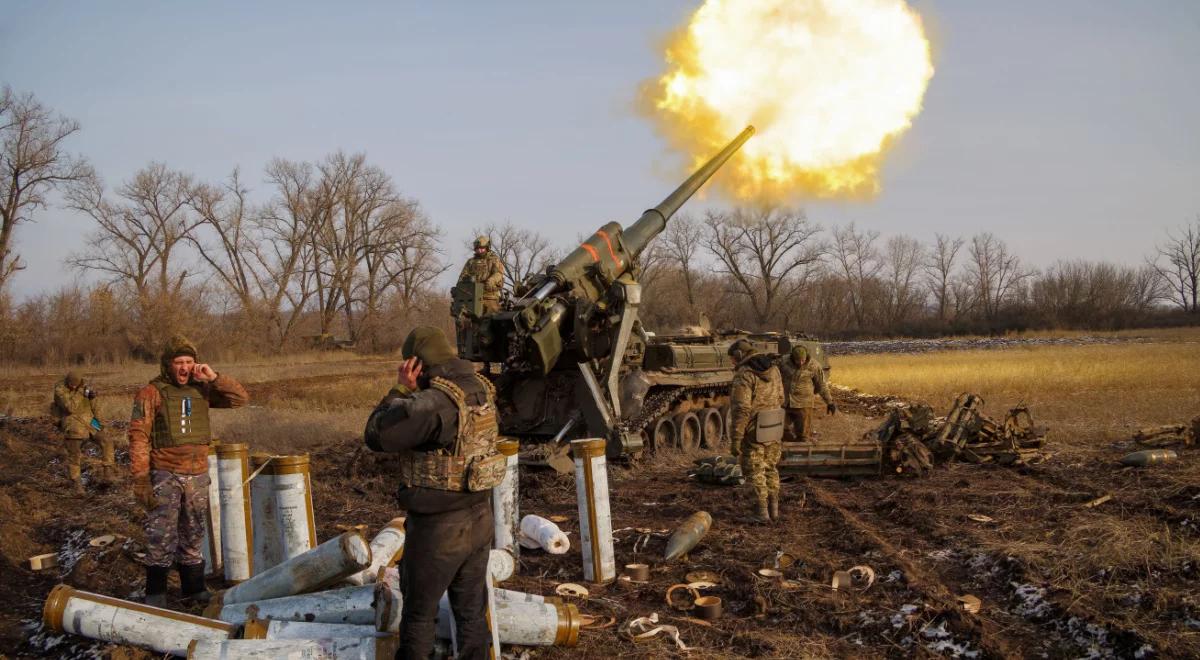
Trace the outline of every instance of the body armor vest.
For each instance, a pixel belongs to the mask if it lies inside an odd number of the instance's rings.
[[[506,458],[495,448],[499,437],[494,386],[484,376],[474,374],[485,390],[485,404],[474,406],[466,404],[466,396],[462,389],[449,380],[438,378],[431,379],[430,387],[445,394],[453,401],[458,413],[458,430],[452,448],[427,452],[417,451],[400,451],[400,481],[407,487],[421,487],[460,492],[477,492],[492,489],[502,481],[506,467]]]
[[[160,409],[155,416],[152,431],[152,447],[156,449],[184,445],[208,445],[211,439],[211,432],[209,424],[209,406],[203,391],[191,384],[180,386],[167,383],[158,382],[154,384],[161,397]]]

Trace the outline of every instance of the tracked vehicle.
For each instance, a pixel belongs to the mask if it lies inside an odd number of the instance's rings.
[[[485,315],[481,302],[482,288],[471,283],[452,289],[452,313],[456,317],[458,352],[464,359],[499,365],[499,374],[492,373],[497,389],[502,433],[528,441],[543,441],[561,449],[569,439],[605,437],[609,457],[636,456],[648,449],[719,447],[725,438],[727,408],[734,367],[726,351],[737,338],[747,337],[763,352],[784,355],[799,341],[824,365],[828,366],[820,345],[803,336],[732,331],[657,337],[642,326],[637,314],[642,301],[638,257],[679,208],[751,137],[754,128],[748,127],[659,204],[626,229],[614,222],[604,225],[564,259],[519,288],[517,298],[503,301],[499,312]]]

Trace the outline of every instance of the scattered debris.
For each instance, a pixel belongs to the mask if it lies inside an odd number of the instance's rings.
[[[783,578],[783,574],[780,570],[769,568],[762,568],[757,571],[758,576],[768,580],[777,581]]]
[[[1178,459],[1178,455],[1174,450],[1168,449],[1154,449],[1150,450],[1143,450],[1130,453],[1122,457],[1120,461],[1123,465],[1137,467],[1146,467],[1157,464],[1173,461]]]
[[[722,601],[719,597],[713,596],[701,596],[695,599],[694,605],[697,616],[702,620],[711,621],[720,618],[723,612]]]
[[[1193,447],[1200,439],[1200,416],[1196,416],[1187,424],[1175,424],[1144,428],[1137,431],[1133,436],[1133,440],[1140,446],[1151,448],[1161,448],[1178,446],[1187,447]]]
[[[665,594],[665,601],[668,606],[678,610],[688,610],[692,609],[696,601],[700,596],[699,591],[687,584],[675,584],[668,588]],[[681,590],[685,590],[691,597],[691,602],[676,602],[673,598],[674,594]]]
[[[555,587],[555,593],[560,596],[586,598],[590,595],[587,588],[575,583],[562,583]]]
[[[736,460],[719,455],[694,460],[695,467],[688,472],[688,476],[702,482],[716,485],[739,486],[746,482],[740,466]]]
[[[89,546],[97,548],[104,548],[111,544],[116,540],[116,535],[108,534],[92,538],[89,542]]]
[[[703,570],[689,572],[684,576],[688,583],[703,582],[710,582],[715,585],[721,583],[721,576],[715,572]]]
[[[704,537],[712,526],[712,517],[707,511],[698,511],[690,516],[681,523],[668,540],[665,553],[665,561],[671,561],[685,555],[695,547]]]
[[[625,574],[632,582],[643,583],[649,580],[650,574],[649,565],[642,563],[625,564]]]
[[[985,515],[979,514],[967,514],[967,518],[976,522],[985,523],[992,523],[996,522],[995,519]]]
[[[1101,496],[1087,502],[1083,506],[1086,508],[1094,508],[1111,500],[1113,497],[1110,493],[1105,495]]]
[[[875,572],[871,567],[863,565],[856,566],[844,571],[836,571],[831,581],[831,586],[834,591],[837,591],[852,587],[864,592],[870,588],[875,582]]]
[[[48,553],[33,556],[28,559],[31,570],[35,571],[39,571],[57,567],[58,565],[57,553]]]
[[[542,549],[551,554],[564,554],[570,549],[570,542],[568,536],[552,521],[536,515],[528,514],[521,519],[518,541],[522,547],[530,549]]]
[[[963,611],[974,614],[980,612],[982,603],[979,598],[970,594],[964,594],[956,599]]]
[[[623,629],[625,633],[633,642],[641,642],[646,641],[662,633],[668,635],[676,645],[679,650],[686,651],[691,649],[681,640],[678,628],[675,626],[658,624],[659,618],[657,613],[653,613],[649,616],[636,618],[628,622]]]

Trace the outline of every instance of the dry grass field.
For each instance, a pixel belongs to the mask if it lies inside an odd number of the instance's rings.
[[[611,629],[584,631],[578,648],[535,651],[535,657],[971,657],[1133,657],[1196,657],[1200,652],[1200,512],[1200,467],[1189,449],[1175,463],[1144,470],[1122,468],[1115,460],[1133,448],[1129,435],[1140,426],[1186,421],[1200,412],[1200,330],[1136,333],[1137,342],[833,357],[833,381],[862,391],[927,401],[942,413],[959,391],[974,391],[987,399],[986,412],[996,417],[1021,400],[1031,405],[1036,422],[1049,427],[1049,461],[1020,469],[949,463],[921,479],[824,480],[790,476],[784,485],[784,522],[769,529],[746,524],[744,492],[687,480],[688,457],[668,456],[610,468],[615,528],[667,529],[699,507],[710,511],[718,523],[686,564],[661,564],[662,535],[637,548],[638,533],[617,537],[618,562],[645,561],[653,565],[652,582],[630,593],[597,587],[580,610],[625,620],[658,611],[696,649],[684,655],[667,643],[633,644]],[[16,368],[0,372],[0,409],[27,419],[0,428],[0,597],[14,606],[0,610],[0,654],[41,657],[110,652],[133,658],[149,657],[71,637],[58,641],[39,630],[41,603],[56,581],[119,597],[139,597],[142,575],[132,556],[142,534],[124,482],[104,487],[82,500],[69,495],[57,452],[57,435],[44,415],[51,387],[65,369]],[[394,380],[394,360],[337,353],[213,365],[245,382],[253,397],[250,407],[214,413],[216,435],[263,451],[312,454],[319,538],[329,538],[341,525],[363,523],[376,529],[396,514],[394,466],[387,456],[366,454],[354,462],[366,414]],[[726,617],[704,627],[663,607],[662,590],[698,567],[725,575]],[[126,364],[85,370],[102,394],[105,419],[119,436],[134,391],[156,373],[156,365]],[[529,470],[521,479],[523,511],[575,516],[573,477]],[[526,553],[511,588],[549,594],[558,582],[580,580],[578,548],[563,556]],[[73,549],[80,538],[115,532],[131,538],[125,550],[86,556],[60,574],[32,573],[21,565],[30,554]],[[789,575],[805,587],[784,593],[754,578],[753,568],[779,548],[802,559]],[[823,440],[850,440],[877,426],[881,419],[852,412],[818,419],[817,430]],[[866,562],[884,579],[867,594],[829,592],[831,572]],[[977,616],[958,612],[953,597],[964,592],[981,597],[985,609]],[[1105,493],[1114,498],[1096,509],[1083,504]]]

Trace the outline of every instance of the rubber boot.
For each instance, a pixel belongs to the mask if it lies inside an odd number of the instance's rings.
[[[82,483],[81,472],[81,466],[77,465],[68,465],[68,474],[70,479],[73,483],[73,490],[76,495],[82,495],[86,493]]]
[[[206,587],[204,577],[204,563],[192,565],[179,565],[178,570],[180,578],[181,590],[184,598],[193,603],[207,604],[212,597]]]
[[[780,516],[779,509],[779,493],[770,493],[768,497],[768,506],[770,519],[774,521],[778,521]]]
[[[168,579],[170,569],[168,567],[146,566],[146,595],[144,601],[145,604],[155,607],[165,608],[166,604],[166,595]]]

